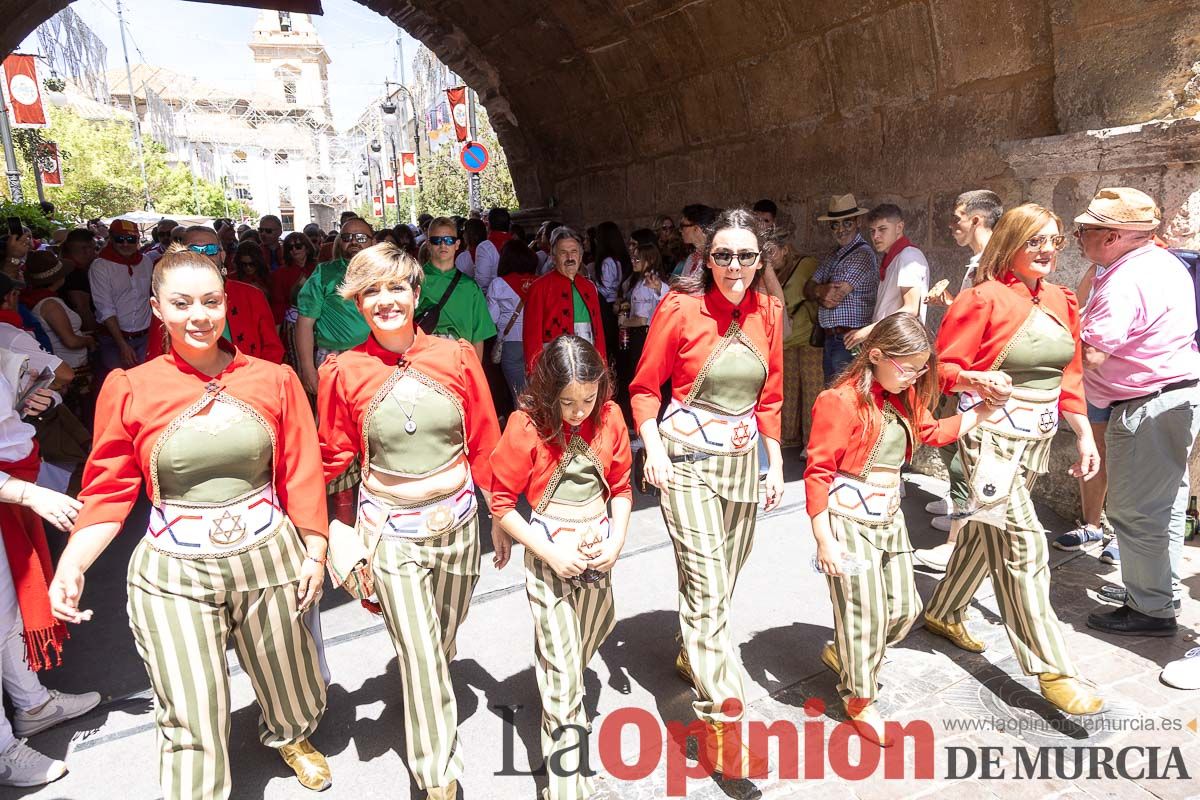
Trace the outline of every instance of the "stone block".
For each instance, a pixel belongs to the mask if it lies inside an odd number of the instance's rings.
[[[741,87],[749,112],[747,122],[753,130],[762,131],[777,127],[821,118],[833,111],[833,103],[821,53],[822,41],[814,37],[742,62],[738,66]]]
[[[976,0],[940,0],[930,5],[938,57],[938,70],[941,91],[946,91],[964,84],[1018,74],[1036,69],[1051,71],[1053,64],[1050,29],[1044,10],[1045,0],[1006,0],[982,5]]]
[[[853,22],[861,24],[868,18],[890,4],[891,0],[858,0],[854,2],[800,2],[796,0],[780,0],[781,11],[794,33],[805,36],[826,31],[831,28]]]
[[[655,156],[681,147],[683,142],[674,95],[656,92],[631,97],[619,105],[635,157]]]
[[[618,12],[608,0],[571,0],[571,2],[559,2],[547,3],[541,13],[546,18],[557,21],[568,34],[576,48],[585,50],[593,46],[626,36],[630,27],[627,18]],[[528,3],[504,3],[516,7],[523,18],[521,25],[528,25],[533,16]],[[488,13],[492,10],[489,4]]]
[[[582,205],[583,216],[587,225],[594,225],[609,219],[624,217],[627,212],[626,202],[627,192],[627,169],[622,167],[591,173],[581,177]]]
[[[931,94],[935,87],[935,65],[931,27],[926,4],[913,2],[832,30],[825,34],[826,50],[830,56],[830,71],[837,107],[844,114],[852,110],[909,100]]]
[[[706,57],[712,66],[739,60],[761,52],[765,49],[773,49],[773,44],[782,39],[786,24],[774,0],[708,0],[687,6],[685,11],[696,30],[707,36]]]
[[[633,39],[624,39],[606,46],[589,50],[588,56],[595,66],[596,71],[604,85],[609,98],[618,99],[644,91],[651,83],[643,68],[643,64],[637,57],[638,46]]]
[[[654,163],[657,208],[676,217],[683,206],[694,202],[717,203],[722,201],[712,189],[710,164],[715,154],[713,150],[694,150],[686,155],[669,155],[658,158]]]
[[[674,89],[684,139],[687,144],[693,145],[728,137],[731,131],[737,131],[748,123],[749,115],[735,71],[727,69],[720,69],[684,78]]]
[[[655,18],[635,30],[631,37],[636,42],[636,56],[642,64],[643,73],[660,85],[668,85],[686,76],[705,72],[708,68],[704,47],[700,45],[701,39],[700,32],[696,30],[687,14],[677,12],[661,17]]]

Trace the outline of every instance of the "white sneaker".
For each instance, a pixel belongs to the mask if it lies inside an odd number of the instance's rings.
[[[951,510],[950,501],[946,498],[941,498],[926,504],[925,508],[926,512],[935,516],[944,516],[949,514]]]
[[[1188,651],[1183,658],[1170,662],[1162,671],[1160,676],[1163,682],[1175,688],[1187,690],[1193,690],[1200,689],[1200,646]]]
[[[16,737],[27,738],[68,720],[81,716],[94,708],[100,703],[101,697],[96,691],[82,694],[71,694],[50,690],[50,698],[37,713],[19,710],[14,714],[13,727]]]
[[[947,542],[930,549],[916,550],[913,555],[914,559],[919,563],[935,571],[944,572],[952,555],[955,546],[955,542]]]
[[[930,523],[932,527],[940,531],[949,532],[952,527],[952,519],[948,516],[937,516],[932,519]]]
[[[25,787],[39,786],[55,781],[67,773],[67,767],[63,761],[53,759],[27,746],[23,740],[17,739],[0,754],[0,786]]]

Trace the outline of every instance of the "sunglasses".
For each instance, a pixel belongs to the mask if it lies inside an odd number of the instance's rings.
[[[220,252],[221,248],[219,244],[205,244],[203,245],[188,245],[188,250],[195,253],[210,257],[217,255]]]
[[[340,235],[341,242],[348,243],[354,242],[357,243],[364,243],[372,241],[372,236],[360,233],[344,233]]]
[[[887,359],[895,369],[899,378],[905,380],[912,378],[917,378],[925,374],[930,370],[928,366],[916,370],[905,365],[901,365],[889,357]]]
[[[749,267],[754,265],[759,259],[760,253],[756,251],[740,251],[735,253],[728,251],[715,251],[711,253],[711,258],[716,265],[723,267],[727,267],[731,265],[732,261],[736,258],[739,264],[744,267]]]
[[[1046,243],[1049,242],[1055,251],[1062,251],[1066,245],[1067,239],[1065,235],[1060,234],[1052,236],[1039,235],[1029,238],[1024,244],[1026,251],[1035,252],[1041,251]]]
[[[289,246],[289,249],[296,250],[305,250],[307,249],[306,245],[302,242],[295,242]]]
[[[854,219],[849,219],[845,220],[833,220],[828,223],[830,229],[835,231],[841,229],[850,229],[854,227],[855,223]]]
[[[456,236],[435,236],[433,237],[429,237],[428,241],[435,246],[440,245],[449,246],[453,245],[458,241]]]
[[[135,244],[139,242],[139,237],[132,235],[114,235],[109,238],[113,243],[122,244]]]

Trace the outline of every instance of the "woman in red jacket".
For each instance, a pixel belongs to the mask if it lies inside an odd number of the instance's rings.
[[[883,720],[874,704],[879,690],[876,681],[886,647],[903,639],[921,612],[921,603],[913,577],[912,548],[900,506],[900,470],[919,442],[937,447],[952,443],[980,421],[976,410],[935,421],[929,410],[937,393],[936,363],[928,334],[917,316],[899,312],[878,322],[837,384],[818,395],[812,411],[813,425],[805,472],[806,508],[817,544],[818,567],[827,575],[835,622],[835,643],[824,647],[820,659],[840,677],[838,688],[852,722],[866,737],[884,745]]]
[[[361,458],[362,470],[356,528],[370,549],[370,574],[399,658],[404,700],[407,759],[418,785],[434,800],[454,799],[464,769],[457,731],[457,706],[448,667],[454,656],[456,631],[465,618],[479,573],[480,551],[475,488],[491,484],[490,459],[500,432],[484,371],[471,344],[427,335],[413,324],[424,270],[402,250],[386,242],[359,252],[349,263],[338,294],[356,304],[371,331],[364,346],[329,356],[319,369],[318,411],[322,458],[327,481],[341,475],[356,456]]]
[[[525,545],[526,585],[535,625],[537,677],[542,697],[542,748],[547,765],[556,765],[549,774],[549,800],[583,800],[595,793],[592,781],[581,769],[578,753],[588,747],[569,732],[586,728],[583,673],[593,655],[612,630],[615,621],[610,572],[624,544],[632,507],[630,448],[628,433],[620,409],[611,399],[611,375],[596,349],[578,336],[564,335],[554,340],[538,360],[519,409],[510,418],[493,458],[492,511],[500,526],[493,533],[498,568],[507,563],[511,536]],[[528,522],[515,508],[519,495],[524,495],[534,511]]]
[[[230,702],[226,645],[232,639],[262,708],[260,733],[263,744],[277,749],[307,788],[319,790],[331,784],[328,764],[308,741],[324,712],[326,699],[316,643],[300,616],[321,596],[328,530],[315,425],[298,379],[290,369],[244,355],[220,336],[225,327],[225,295],[218,266],[201,254],[185,251],[166,254],[154,267],[151,306],[170,336],[170,352],[135,368],[111,372],[99,395],[93,448],[83,475],[82,509],[49,591],[54,614],[66,622],[84,622],[92,613],[79,608],[85,572],[111,542],[126,521],[144,485],[153,504],[144,538],[135,549],[128,575],[130,624],[153,687],[160,744],[160,780],[165,797],[228,798],[231,792],[228,745]]]
[[[740,777],[763,774],[766,760],[723,753],[724,723],[739,720],[746,705],[729,626],[731,595],[752,546],[759,499],[759,437],[763,440],[768,458],[764,490],[766,511],[779,505],[784,491],[780,447],[782,392],[782,303],[757,289],[767,238],[761,222],[747,209],[725,210],[707,232],[700,273],[680,280],[656,309],[631,391],[633,416],[646,448],[646,479],[663,490],[662,511],[675,547],[679,577],[679,604],[683,643],[675,668],[700,694],[693,706],[699,718],[709,724],[706,760],[715,770]],[[657,420],[662,385],[670,379],[672,397],[661,424]]]
[[[990,399],[1005,404],[1000,421],[985,423],[959,441],[970,494],[967,523],[958,538],[945,575],[930,600],[925,617],[927,629],[972,652],[980,652],[986,647],[965,628],[968,605],[984,577],[990,575],[1017,660],[1026,675],[1037,675],[1042,693],[1052,703],[1069,714],[1089,714],[1101,711],[1104,701],[1079,681],[1049,599],[1048,554],[1044,529],[1038,519],[1029,493],[1038,475],[1048,472],[1051,446],[1061,416],[1075,431],[1079,459],[1069,472],[1087,481],[1099,470],[1099,460],[1083,398],[1079,308],[1073,292],[1044,280],[1055,269],[1057,253],[1066,245],[1059,218],[1041,205],[1027,204],[1004,213],[980,259],[973,288],[960,294],[948,309],[938,335],[939,379],[944,393],[958,393],[960,411]]]

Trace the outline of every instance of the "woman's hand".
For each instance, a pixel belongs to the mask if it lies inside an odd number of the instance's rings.
[[[817,542],[817,558],[821,571],[825,574],[832,577],[843,577],[842,566],[844,558],[844,549],[839,541],[834,537]]]
[[[53,616],[63,622],[76,623],[88,621],[92,618],[93,611],[89,610],[80,611],[78,606],[85,583],[83,572],[76,567],[61,563],[49,587],[49,595]]]
[[[546,562],[556,574],[565,579],[576,577],[591,565],[585,555],[577,548],[569,548],[553,543],[549,543],[541,556],[542,560]]]
[[[960,376],[960,381],[966,383],[969,389],[981,395],[984,400],[994,404],[1002,405],[1008,401],[1013,389],[1011,377],[1002,371],[964,371]]]
[[[1080,436],[1077,440],[1077,447],[1078,461],[1067,470],[1071,476],[1085,480],[1090,480],[1098,473],[1100,466],[1100,458],[1093,438]]]
[[[70,530],[82,505],[79,501],[67,495],[29,483],[25,492],[24,504],[45,520],[61,531],[65,532]]]
[[[301,566],[300,573],[297,583],[297,592],[298,610],[303,613],[318,602],[322,593],[325,574],[325,565],[307,556]]]
[[[498,570],[503,569],[510,560],[512,547],[512,538],[503,528],[498,518],[493,520],[491,535],[494,552],[493,557],[493,565]]]
[[[769,467],[764,481],[765,495],[765,502],[764,511],[770,511],[781,504],[784,491],[784,482],[782,464],[777,464]]]
[[[647,456],[644,466],[644,474],[646,481],[653,485],[660,490],[665,491],[669,482],[673,480],[674,474],[673,465],[666,451],[660,448],[656,451],[648,449]]]

